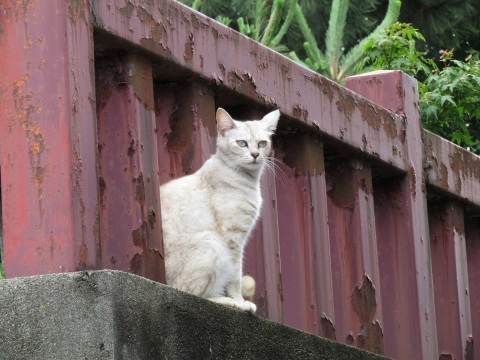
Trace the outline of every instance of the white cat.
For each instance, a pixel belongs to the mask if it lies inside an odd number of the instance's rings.
[[[168,182],[160,187],[163,235],[167,284],[176,288],[221,304],[253,313],[257,310],[255,304],[242,298],[241,284],[243,252],[251,231],[259,217],[262,200],[260,189],[260,178],[265,165],[272,150],[271,137],[276,129],[280,113],[277,109],[258,121],[234,121],[225,110],[218,108],[216,115],[218,135],[216,153],[210,157],[196,173]]]

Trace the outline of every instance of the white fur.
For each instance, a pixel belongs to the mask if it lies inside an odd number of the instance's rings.
[[[196,173],[171,181],[160,187],[163,235],[165,254],[167,284],[184,291],[232,307],[251,312],[256,312],[256,305],[242,298],[241,287],[243,252],[251,231],[259,217],[262,200],[260,190],[260,177],[266,161],[271,152],[271,135],[275,131],[280,114],[278,110],[269,113],[262,120],[241,122],[233,120],[225,110],[219,108],[216,115],[218,131],[216,154],[212,155]],[[249,146],[241,147],[237,141],[246,141]],[[259,146],[260,141],[267,141],[266,147]]]

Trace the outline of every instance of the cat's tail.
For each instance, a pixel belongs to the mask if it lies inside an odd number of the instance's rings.
[[[242,277],[242,295],[244,299],[248,301],[252,301],[253,296],[255,292],[256,284],[254,278],[249,275],[246,275]]]

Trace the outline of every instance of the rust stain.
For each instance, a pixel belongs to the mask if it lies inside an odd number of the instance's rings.
[[[458,234],[463,235],[465,235],[465,226],[464,215],[463,211],[455,208],[451,209],[451,207],[448,211],[453,213],[452,216],[453,221],[453,225]]]
[[[349,94],[341,92],[339,94],[340,99],[336,102],[337,108],[341,112],[345,113],[346,117],[350,120],[353,113],[357,107],[357,102],[355,98]]]
[[[181,106],[184,104],[192,103],[188,100],[191,98],[187,90],[181,89],[175,95],[176,101],[178,98],[178,105],[173,108],[169,114],[169,123],[171,132],[165,134],[167,141],[167,149],[172,154],[179,152],[181,153],[182,165],[185,173],[190,173],[192,170],[195,151],[194,145],[192,139],[196,130],[194,115],[191,111],[187,111],[187,106]]]
[[[25,89],[31,76],[28,73],[12,84],[12,90],[14,101],[14,106],[16,112],[14,122],[20,122],[25,132],[25,138],[29,146],[29,152],[30,164],[32,171],[32,178],[37,190],[37,197],[40,202],[43,198],[43,187],[48,168],[42,164],[42,154],[46,149],[46,142],[39,126],[34,123],[33,117],[41,113],[42,107],[34,104],[36,98],[33,93],[25,94]]]
[[[473,338],[470,334],[467,339],[466,341],[465,350],[464,355],[465,353],[465,360],[474,360],[474,347]]]
[[[351,346],[353,346],[355,342],[355,338],[353,333],[351,332],[350,331],[346,338],[345,343]]]
[[[375,295],[375,290],[371,281],[369,277],[365,276],[362,284],[356,287],[352,295],[352,305],[355,312],[359,317],[362,324],[366,324],[373,321],[376,311],[376,307],[377,305]]]
[[[15,0],[14,4],[15,14],[16,18],[20,20],[25,20],[27,19],[27,15],[30,9],[32,9],[35,5],[35,0]]]
[[[408,180],[410,185],[410,189],[413,195],[414,200],[416,197],[416,181],[417,183],[416,173],[414,168],[413,165],[411,165],[408,174]]]
[[[452,354],[447,353],[443,353],[439,356],[439,360],[452,360],[454,359]]]
[[[135,180],[136,184],[135,193],[135,198],[142,206],[143,207],[145,203],[145,186],[142,172]]]
[[[358,316],[361,324],[361,328],[359,333],[357,336],[357,346],[361,348],[375,353],[384,354],[383,331],[378,321],[374,321],[377,306],[375,289],[369,277],[365,276],[362,284],[356,287],[352,295],[352,305],[355,312]]]
[[[104,202],[104,197],[106,188],[106,184],[105,179],[101,176],[100,175],[98,182],[99,180],[99,190],[100,204],[102,205]]]
[[[306,107],[300,104],[295,104],[293,107],[293,116],[298,119],[300,120],[307,121],[308,117],[308,111]]]
[[[154,229],[156,222],[156,216],[155,212],[151,209],[150,208],[148,215],[148,223],[151,229]]]
[[[69,20],[73,23],[75,23],[77,19],[87,20],[86,19],[85,15],[86,13],[85,9],[86,5],[86,1],[84,0],[71,0],[69,1],[68,2],[68,14]]]
[[[194,49],[195,42],[193,33],[191,32],[190,31],[188,35],[188,39],[185,43],[185,49],[184,58],[187,63],[191,61],[193,57]]]
[[[140,247],[145,248],[145,247],[148,242],[149,236],[149,231],[147,223],[144,221],[141,226],[137,229],[132,231],[132,237],[134,245]]]
[[[130,268],[133,274],[141,275],[145,266],[144,265],[145,262],[143,253],[136,253],[132,258],[130,262]]]
[[[256,90],[257,86],[254,79],[250,73],[246,72],[242,74],[237,71],[230,71],[227,75],[228,82],[229,82],[231,87],[238,93],[257,98],[261,98]]]
[[[364,100],[358,100],[358,107],[361,113],[362,120],[368,123],[372,127],[377,130],[383,129],[389,138],[394,139],[397,137],[397,126],[395,122],[395,118],[388,112],[381,109],[377,109],[374,105]]]
[[[39,166],[35,166],[33,169],[33,179],[38,192],[37,198],[40,200],[43,199],[43,186],[44,182],[47,172],[46,167]]]
[[[129,2],[127,2],[127,4],[123,7],[119,8],[118,11],[120,14],[121,15],[130,19],[132,16],[134,9],[135,8],[133,4]]]
[[[135,274],[147,277],[152,280],[165,283],[164,274],[160,274],[158,270],[163,265],[163,257],[159,251],[148,247],[150,234],[147,222],[143,222],[140,227],[132,232],[132,237],[134,245],[140,247],[142,251],[134,255],[130,261],[130,270]]]
[[[460,193],[462,189],[462,177],[464,180],[465,176],[465,164],[463,164],[464,159],[461,152],[457,150],[455,150],[452,155],[451,153],[450,156],[450,166],[453,172],[455,181],[455,192]]]
[[[335,95],[334,93],[338,91],[338,85],[334,84],[331,80],[324,78],[317,74],[312,75],[304,74],[304,77],[305,81],[309,81],[312,83],[324,93],[328,98],[330,102],[332,102]]]
[[[26,43],[24,43],[23,47],[23,51],[26,52],[29,50],[32,45],[33,42],[31,38],[29,37],[27,37],[27,39]]]
[[[167,59],[173,60],[173,56],[167,45],[168,37],[168,32],[165,26],[161,21],[157,21],[148,11],[139,5],[136,5],[136,12],[137,16],[143,24],[145,24],[147,29],[150,29],[150,33],[141,39],[140,42],[142,46],[154,52]],[[134,12],[134,5],[128,4],[122,11],[128,22]]]
[[[398,134],[397,125],[394,116],[388,112],[382,111],[380,114],[383,127],[386,133],[391,139],[395,139],[396,138]],[[402,143],[404,142],[404,139],[401,139]]]
[[[439,174],[441,175],[436,179],[438,179],[437,184],[438,185],[446,189],[448,188],[448,170],[444,163],[442,162],[440,165]]]
[[[331,167],[327,168],[326,175],[327,189],[329,189],[327,194],[337,206],[353,210],[355,208],[357,193],[357,187],[354,183],[353,174],[353,169],[345,164],[342,164],[335,167]]]
[[[78,270],[85,270],[89,268],[89,251],[87,245],[84,243],[82,243],[79,250],[79,262],[77,271]]]
[[[128,82],[132,87],[135,95],[148,110],[154,110],[155,105],[154,102],[153,86],[149,86],[146,84],[151,84],[152,78],[152,69],[150,60],[139,55],[131,55],[126,58],[123,65],[124,71],[126,71],[126,76],[128,76]]]
[[[334,326],[332,321],[325,315],[323,315],[320,320],[321,334],[321,336],[327,338],[331,340],[336,341],[335,327]]]
[[[133,156],[137,150],[137,145],[135,139],[131,139],[129,146],[127,150],[127,154],[129,157],[133,157]]]
[[[323,173],[325,168],[323,153],[323,144],[318,134],[313,131],[306,133],[301,132],[296,134],[297,130],[293,128],[287,128],[287,132],[294,135],[281,135],[275,138],[276,156],[282,159],[285,164],[291,168],[295,168],[295,172],[297,175],[302,174],[319,175]]]

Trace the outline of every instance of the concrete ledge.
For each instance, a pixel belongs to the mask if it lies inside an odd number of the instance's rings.
[[[128,273],[106,270],[102,271],[69,273],[0,280],[0,360],[19,359],[207,359],[378,359],[382,357],[292,329],[249,314],[226,308],[181,292],[169,287]]]

